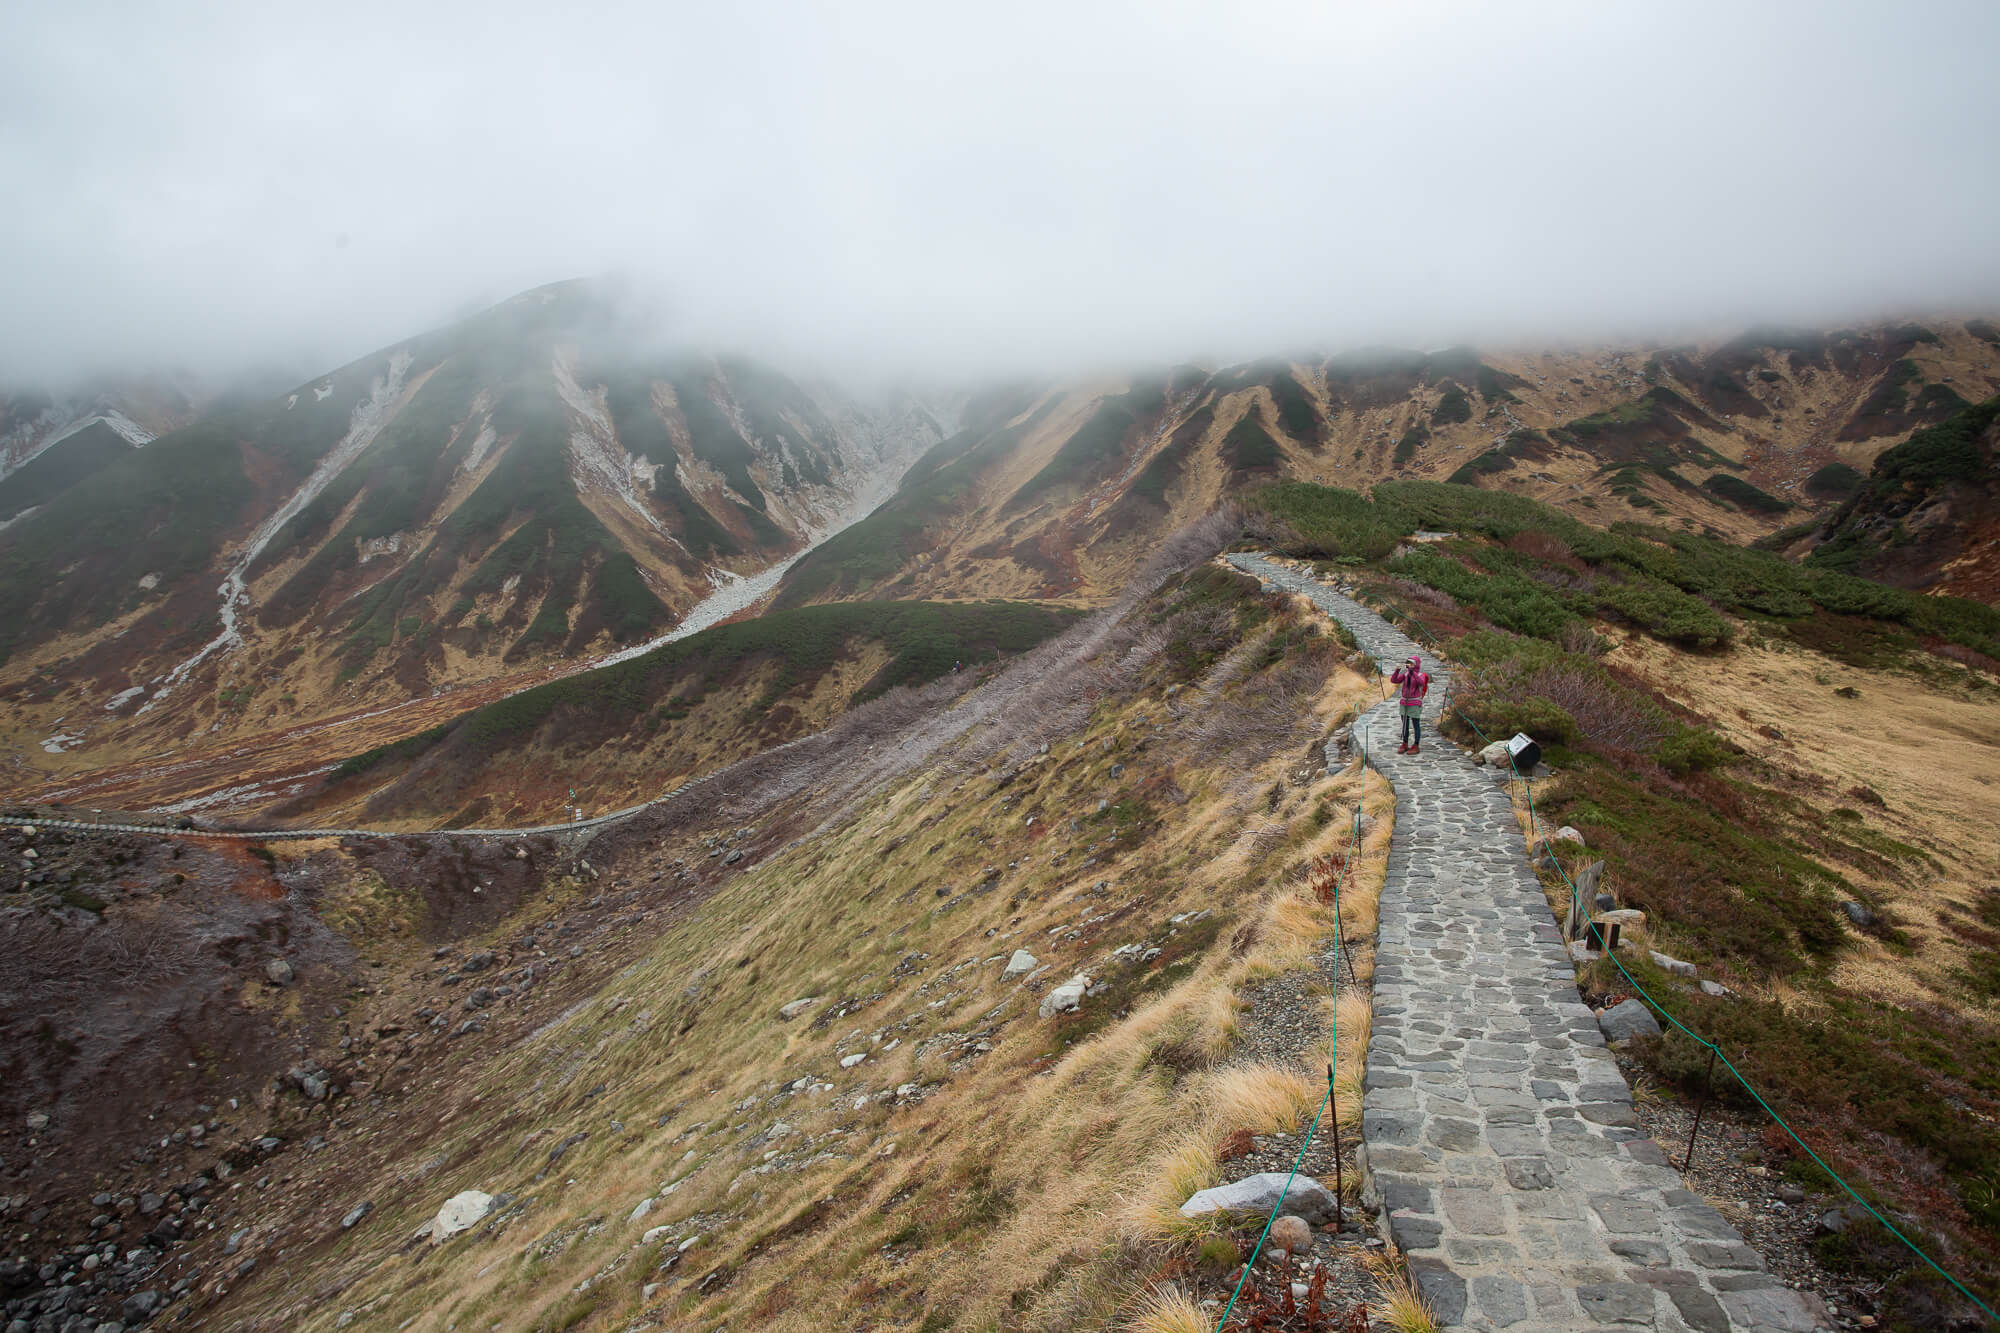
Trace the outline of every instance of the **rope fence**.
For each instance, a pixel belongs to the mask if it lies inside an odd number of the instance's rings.
[[[1284,1188],[1269,1214],[1216,1327],[1216,1333],[1222,1333],[1247,1282],[1272,1227],[1288,1201],[1290,1190],[1323,1117],[1330,1107],[1335,1110],[1335,1171],[1340,1172],[1340,1147],[1338,1141],[1338,1111],[1334,1105],[1335,1087],[1335,1062],[1338,1057],[1338,1008],[1336,1004],[1333,1022],[1333,1059],[1327,1064],[1327,1089],[1296,1154]],[[1340,905],[1341,889],[1359,851],[1361,838],[1361,798],[1357,796],[1349,844],[1332,892],[1332,912],[1334,928],[1333,955],[1337,961],[1343,951]],[[1344,1204],[1340,1197],[1341,1187],[1337,1173],[1336,1196],[1337,1217]]]

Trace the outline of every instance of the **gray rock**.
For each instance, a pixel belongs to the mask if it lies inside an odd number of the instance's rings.
[[[1713,997],[1725,997],[1733,993],[1728,988],[1713,980],[1703,979],[1699,984],[1703,993]]]
[[[1003,980],[1011,979],[1017,976],[1033,970],[1038,964],[1038,960],[1026,950],[1016,950],[1010,959],[1003,973]]]
[[[1652,1327],[1654,1305],[1652,1293],[1648,1288],[1634,1283],[1592,1283],[1577,1287],[1577,1297],[1586,1315],[1601,1324],[1626,1323]]]
[[[1841,901],[1841,909],[1855,926],[1864,929],[1875,924],[1878,918],[1876,913],[1866,905],[1857,901]]]
[[[1509,752],[1505,741],[1495,741],[1479,751],[1476,757],[1478,762],[1503,770],[1509,768]]]
[[[475,973],[485,970],[493,965],[495,961],[495,954],[490,950],[482,950],[467,956],[461,964],[460,970],[469,973]]]
[[[26,1116],[26,1127],[32,1132],[40,1132],[46,1130],[52,1121],[48,1114],[37,1112]]]
[[[493,1196],[479,1190],[465,1190],[444,1202],[432,1223],[431,1238],[434,1243],[439,1243],[476,1225],[490,1213],[493,1207]]]
[[[1286,1173],[1269,1172],[1250,1176],[1238,1181],[1199,1191],[1188,1199],[1179,1209],[1183,1216],[1194,1217],[1216,1212],[1243,1212],[1268,1215],[1283,1197],[1280,1214],[1298,1216],[1311,1225],[1320,1225],[1334,1220],[1337,1210],[1334,1195],[1316,1180],[1303,1176],[1291,1178],[1289,1191]]]
[[[265,966],[266,975],[271,982],[278,985],[285,985],[293,981],[295,974],[291,965],[283,959],[271,959]]]
[[[780,1007],[779,1012],[781,1019],[788,1020],[795,1018],[806,1009],[819,1002],[822,997],[814,996],[792,1001]]]
[[[307,1074],[298,1081],[301,1093],[310,1100],[317,1101],[324,1100],[330,1091],[327,1082],[317,1075]]]
[[[1655,951],[1649,951],[1651,960],[1655,966],[1671,974],[1690,979],[1697,977],[1697,968],[1692,964]]]
[[[341,1221],[341,1228],[346,1229],[351,1229],[372,1212],[374,1208],[372,1201],[364,1201],[344,1215]]]
[[[723,859],[723,863],[727,865],[733,865],[739,862],[743,859],[744,854],[740,848],[729,852]]]
[[[1608,1042],[1625,1041],[1637,1036],[1656,1037],[1662,1035],[1660,1026],[1644,1003],[1635,998],[1629,999],[1599,1015],[1599,1026]]]
[[[1778,1287],[1724,1293],[1718,1298],[1735,1326],[1779,1333],[1811,1333],[1832,1323],[1823,1302],[1809,1294]]]
[[[1042,999],[1038,1011],[1041,1018],[1049,1018],[1060,1012],[1071,1012],[1079,1008],[1082,1000],[1091,983],[1091,979],[1086,974],[1078,974],[1064,984],[1053,989]]]
[[[149,1319],[167,1304],[167,1298],[157,1291],[143,1290],[126,1298],[122,1303],[120,1312],[124,1322],[128,1324],[142,1323]]]

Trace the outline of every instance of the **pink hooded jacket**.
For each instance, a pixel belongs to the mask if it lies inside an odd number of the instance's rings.
[[[1400,702],[1407,706],[1420,705],[1425,698],[1431,678],[1421,670],[1420,658],[1412,656],[1405,666],[1397,668],[1391,675],[1391,681],[1401,686]]]

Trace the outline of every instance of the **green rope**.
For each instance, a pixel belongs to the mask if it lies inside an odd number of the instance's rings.
[[[1663,1005],[1628,971],[1612,949],[1603,952],[1646,1003],[1700,1047],[1710,1051],[1770,1118],[1820,1168],[1885,1229],[1990,1319],[2000,1324],[2000,1315],[1905,1235],[1823,1159],[1766,1100],[1718,1046],[1694,1031]],[[1539,819],[1534,802],[1531,781],[1521,774],[1510,750],[1509,764],[1513,779],[1522,783],[1529,814],[1531,840],[1538,835]],[[1573,913],[1582,911],[1581,891],[1553,851],[1549,856],[1570,891]],[[1415,617],[1401,613],[1440,654],[1443,647]],[[1489,746],[1492,741],[1461,708],[1457,715]]]
[[[1321,1119],[1331,1102],[1334,1091],[1334,1064],[1329,1061],[1326,1092],[1302,1142],[1280,1196],[1269,1215],[1216,1328],[1218,1333],[1226,1326],[1272,1226],[1289,1198],[1290,1188],[1298,1173],[1304,1156],[1314,1137]],[[1333,908],[1334,934],[1333,954],[1337,977],[1342,941],[1339,907],[1341,886],[1359,848],[1361,812],[1358,798],[1347,857],[1335,882]],[[1334,1040],[1337,1059],[1338,1013],[1336,1006],[1334,1022]]]

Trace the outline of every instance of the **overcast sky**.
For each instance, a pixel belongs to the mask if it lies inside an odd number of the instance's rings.
[[[1758,319],[1841,320],[1877,311],[1991,311],[2000,305],[2000,5],[1845,3],[1208,3],[818,4],[156,3],[0,5],[0,381],[174,361],[212,372],[285,361],[316,371],[534,284],[617,269],[670,292],[678,333],[774,356],[949,372],[1254,355],[1298,348],[1680,331]]]

